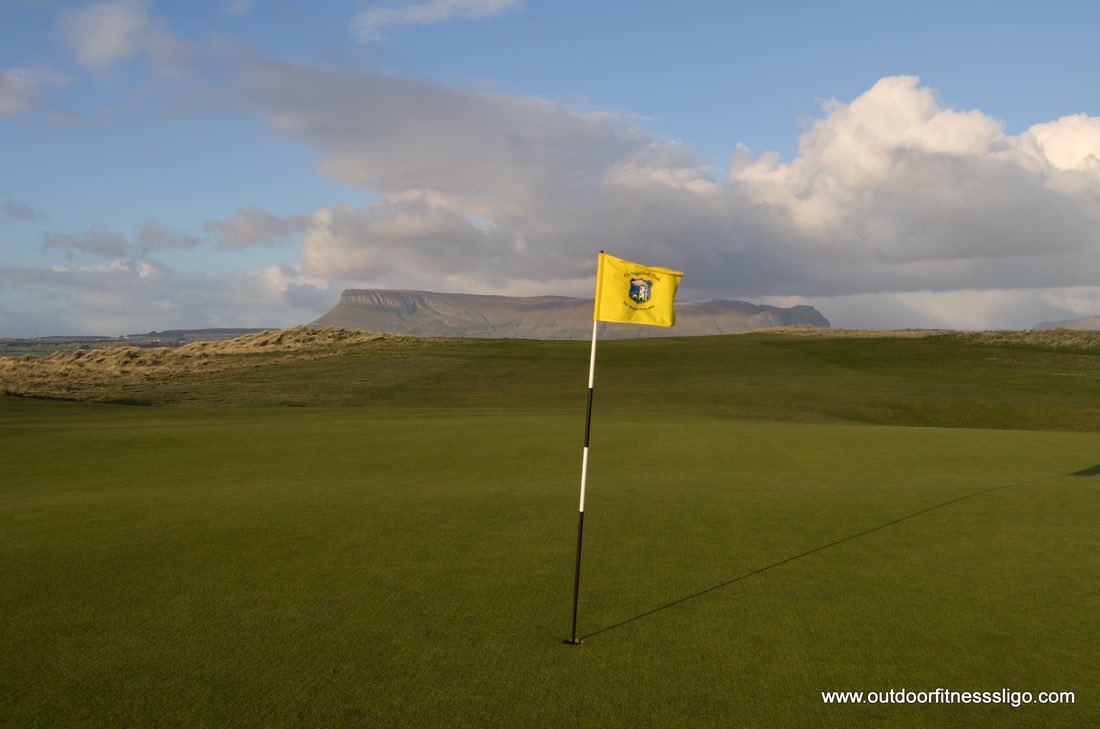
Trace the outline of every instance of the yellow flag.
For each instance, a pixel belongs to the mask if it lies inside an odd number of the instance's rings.
[[[644,266],[600,252],[598,259],[594,320],[671,327],[675,323],[674,299],[683,273],[664,268]]]

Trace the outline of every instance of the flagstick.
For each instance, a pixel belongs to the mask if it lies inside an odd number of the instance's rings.
[[[587,406],[581,476],[577,544],[575,570],[571,638],[567,643],[578,646],[581,642],[577,637],[577,615],[578,609],[582,543],[584,519],[584,509],[587,473],[588,462],[590,429],[592,409],[598,322],[594,320],[593,327],[588,386]]]

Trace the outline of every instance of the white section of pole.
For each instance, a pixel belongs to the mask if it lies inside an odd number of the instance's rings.
[[[582,469],[580,487],[579,512],[583,513],[585,504],[587,469],[588,463],[589,449],[586,445],[583,449],[582,464]]]
[[[590,391],[594,386],[594,373],[596,358],[597,334],[598,321],[594,320],[593,325],[592,339],[590,359],[590,368],[588,382],[588,387]]]

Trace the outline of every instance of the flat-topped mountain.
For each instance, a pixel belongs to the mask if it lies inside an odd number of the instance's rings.
[[[437,293],[411,290],[348,289],[343,292],[339,304],[310,325],[317,327],[333,326],[359,330],[427,336],[450,336],[541,339],[585,339],[591,336],[593,300],[558,296],[515,297],[486,295]],[[810,305],[783,308],[731,300],[713,300],[705,303],[682,302],[676,303],[677,323],[673,328],[615,324],[600,324],[600,336],[604,338],[629,338],[724,334],[777,326],[807,326],[828,328],[831,323]]]

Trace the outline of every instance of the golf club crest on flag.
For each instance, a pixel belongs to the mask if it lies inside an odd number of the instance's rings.
[[[639,305],[649,301],[651,294],[652,281],[641,278],[634,278],[630,282],[629,298]]]
[[[601,250],[598,257],[588,388],[587,407],[582,461],[574,584],[571,637],[562,642],[576,646],[582,642],[577,636],[577,619],[586,488],[598,324],[600,321],[670,327],[675,323],[674,299],[683,273],[665,268],[644,266],[606,254]]]

